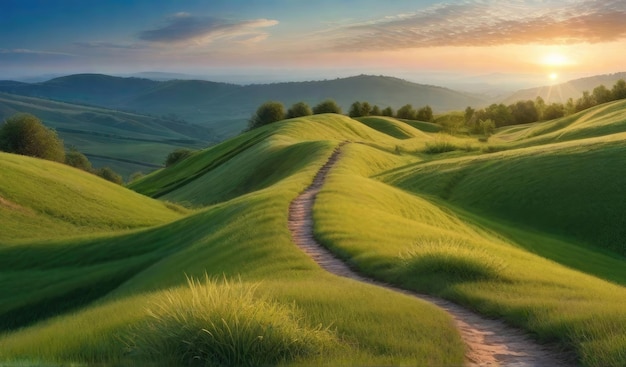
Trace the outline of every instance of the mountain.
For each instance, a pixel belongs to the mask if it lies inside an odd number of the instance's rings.
[[[197,80],[180,80],[158,81],[132,77],[127,78],[96,74],[75,74],[39,83],[22,83],[0,82],[0,91],[10,93],[92,105],[158,115],[166,115],[210,127],[222,138],[232,137],[246,127],[247,121],[259,105],[269,100],[281,101],[287,107],[302,100],[312,106],[328,98],[335,99],[346,112],[353,101],[367,101],[382,108],[389,106],[395,109],[409,103],[416,107],[429,105],[437,112],[463,109],[467,106],[481,106],[487,103],[483,98],[441,87],[413,83],[392,77],[363,75],[331,80],[266,84],[240,85]]]
[[[109,166],[126,177],[134,172],[141,171],[146,173],[160,167],[168,153],[180,147],[203,148],[218,140],[207,127],[168,118],[149,116],[108,109],[22,96],[4,93],[0,93],[0,122],[15,113],[30,113],[41,119],[46,126],[54,128],[67,146],[73,146],[86,155],[95,167]]]
[[[586,91],[592,92],[594,88],[600,85],[605,85],[609,90],[620,79],[626,79],[626,72],[619,72],[619,73],[599,75],[572,80],[567,82],[550,86],[545,86],[534,88],[519,90],[506,98],[501,102],[507,105],[522,100],[533,100],[539,96],[543,98],[546,103],[565,103],[570,98],[576,99],[581,97],[582,93]]]

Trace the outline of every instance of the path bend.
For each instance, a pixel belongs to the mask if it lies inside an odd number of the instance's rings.
[[[288,224],[294,243],[324,269],[334,274],[409,295],[436,305],[451,315],[467,347],[466,358],[466,366],[561,367],[573,365],[570,355],[536,343],[522,331],[507,325],[499,320],[488,319],[449,301],[436,297],[400,289],[358,274],[315,240],[313,229],[313,207],[317,195],[324,184],[328,173],[341,156],[341,147],[347,143],[343,142],[337,146],[328,160],[317,173],[312,184],[290,203]]]

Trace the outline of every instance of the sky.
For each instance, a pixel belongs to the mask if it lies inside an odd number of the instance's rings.
[[[324,79],[362,74],[389,75],[429,84],[472,84],[543,85],[585,76],[626,71],[626,0],[556,0],[506,1],[476,0],[449,1],[369,0],[203,0],[0,0],[0,79],[16,79],[32,76],[89,72],[113,74],[128,74],[151,71],[181,73],[240,83]]]

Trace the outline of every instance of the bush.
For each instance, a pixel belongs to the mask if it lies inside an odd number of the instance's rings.
[[[263,104],[259,107],[249,122],[249,128],[252,129],[256,128],[275,122],[285,119],[285,112],[283,104],[279,102],[270,101]]]
[[[166,156],[165,166],[168,167],[177,163],[192,155],[195,151],[190,149],[184,148],[180,148],[175,150],[168,154],[167,158]]]
[[[30,114],[15,114],[7,119],[4,124],[0,127],[0,150],[11,153],[35,157],[60,162],[65,162],[65,152],[62,141],[53,130],[46,128],[38,118]]]
[[[332,113],[341,114],[342,112],[341,108],[337,104],[334,100],[329,99],[320,103],[313,108],[313,113],[316,114]]]
[[[416,113],[416,119],[420,121],[431,122],[434,120],[432,108],[430,106],[426,105],[418,110]]]
[[[97,169],[94,173],[98,176],[114,183],[121,185],[123,184],[123,180],[122,176],[117,173],[112,169],[109,167],[102,167],[104,168]]]
[[[305,116],[309,116],[313,114],[311,109],[307,103],[303,102],[298,102],[291,106],[287,112],[287,114],[286,118],[295,118]]]
[[[149,310],[150,319],[139,327],[131,338],[130,346],[138,356],[168,365],[203,366],[268,366],[290,361],[303,356],[322,353],[325,348],[336,342],[334,335],[328,329],[306,327],[302,325],[295,309],[255,295],[257,286],[224,280],[221,284],[205,276],[204,284],[192,279],[188,280],[189,288],[160,292]]]
[[[69,152],[66,153],[65,158],[65,164],[88,172],[92,172],[92,164],[85,155],[76,149],[77,148],[72,147]]]
[[[413,108],[411,104],[407,104],[398,109],[397,114],[397,118],[403,119],[414,120],[415,120],[416,116],[416,112]]]

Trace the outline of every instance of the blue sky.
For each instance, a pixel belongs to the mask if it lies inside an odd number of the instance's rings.
[[[341,76],[362,73],[422,77],[469,78],[482,75],[534,76],[539,80],[549,74],[588,75],[621,71],[626,62],[626,1],[541,0],[521,1],[470,0],[439,2],[432,1],[384,0],[313,1],[281,0],[248,1],[238,0],[175,1],[141,0],[82,1],[72,0],[0,0],[0,78],[15,78],[28,75],[83,72],[126,73],[145,71],[162,71],[228,77],[262,75],[269,79],[290,79]]]

